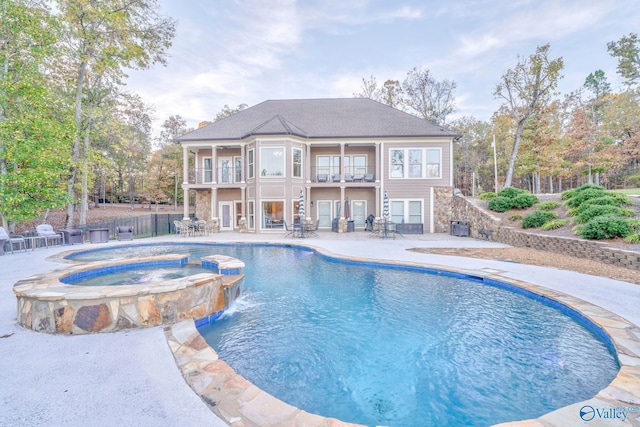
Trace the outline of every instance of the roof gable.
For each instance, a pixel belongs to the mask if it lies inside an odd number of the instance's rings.
[[[258,135],[295,135],[310,139],[335,138],[426,137],[458,137],[456,133],[389,106],[367,98],[341,98],[336,99],[268,100],[191,132],[178,138],[177,142],[213,140],[239,140]]]

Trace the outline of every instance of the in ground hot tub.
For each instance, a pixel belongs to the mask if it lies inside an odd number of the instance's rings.
[[[202,264],[211,271],[168,280],[152,280],[139,284],[129,284],[114,286],[84,286],[80,284],[83,278],[97,277],[139,268],[179,267],[187,264],[189,255],[174,254],[151,257],[133,258],[111,262],[98,262],[72,267],[46,274],[35,275],[16,283],[13,289],[18,301],[18,324],[38,332],[79,334],[99,332],[110,332],[125,329],[169,324],[188,319],[196,320],[218,316],[240,293],[240,286],[243,279],[244,262],[222,255],[212,255],[202,259]]]

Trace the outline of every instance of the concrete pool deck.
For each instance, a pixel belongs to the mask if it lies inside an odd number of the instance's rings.
[[[184,381],[169,349],[163,329],[159,327],[106,334],[66,336],[37,333],[23,329],[16,322],[16,300],[12,290],[14,283],[29,276],[65,266],[58,261],[46,258],[70,250],[87,250],[132,243],[111,241],[105,244],[89,244],[41,249],[0,256],[0,382],[3,386],[0,391],[0,425],[96,425],[137,425],[226,426],[224,422],[216,417]],[[497,274],[506,278],[529,282],[579,298],[617,314],[636,325],[640,325],[640,286],[619,281],[562,270],[496,261],[411,252],[405,249],[417,247],[465,248],[470,247],[506,247],[500,244],[440,234],[400,238],[395,240],[372,239],[364,232],[343,234],[321,233],[319,238],[302,240],[282,238],[282,234],[258,235],[223,232],[210,237],[184,238],[169,236],[137,240],[133,243],[180,242],[255,242],[306,244],[341,256],[427,264]],[[576,410],[575,425],[584,425]]]

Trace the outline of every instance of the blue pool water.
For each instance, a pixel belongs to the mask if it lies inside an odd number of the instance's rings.
[[[62,278],[61,282],[68,284],[84,286],[107,286],[136,285],[180,278],[201,273],[216,273],[217,270],[208,269],[198,265],[186,265],[173,267],[163,266],[130,268],[123,270],[114,270],[104,274],[93,275],[84,277],[78,277]]]
[[[368,425],[410,426],[484,426],[502,422],[536,417],[563,406],[592,397],[615,377],[619,367],[609,348],[598,336],[563,312],[521,295],[481,283],[402,269],[333,261],[307,250],[283,247],[184,245],[177,252],[175,246],[126,248],[141,255],[152,255],[162,251],[191,253],[191,259],[215,253],[233,256],[246,262],[243,296],[218,322],[198,328],[208,343],[239,373],[264,390],[289,403],[310,412]]]

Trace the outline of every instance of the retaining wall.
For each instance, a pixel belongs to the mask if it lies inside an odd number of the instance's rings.
[[[623,250],[618,248],[609,247],[606,242],[595,241],[573,238],[543,235],[528,232],[504,225],[502,220],[492,215],[463,196],[453,195],[452,220],[470,220],[470,236],[478,238],[480,229],[489,229],[493,230],[490,240],[516,247],[524,247],[586,259],[594,260],[622,267],[640,271],[640,252]]]

